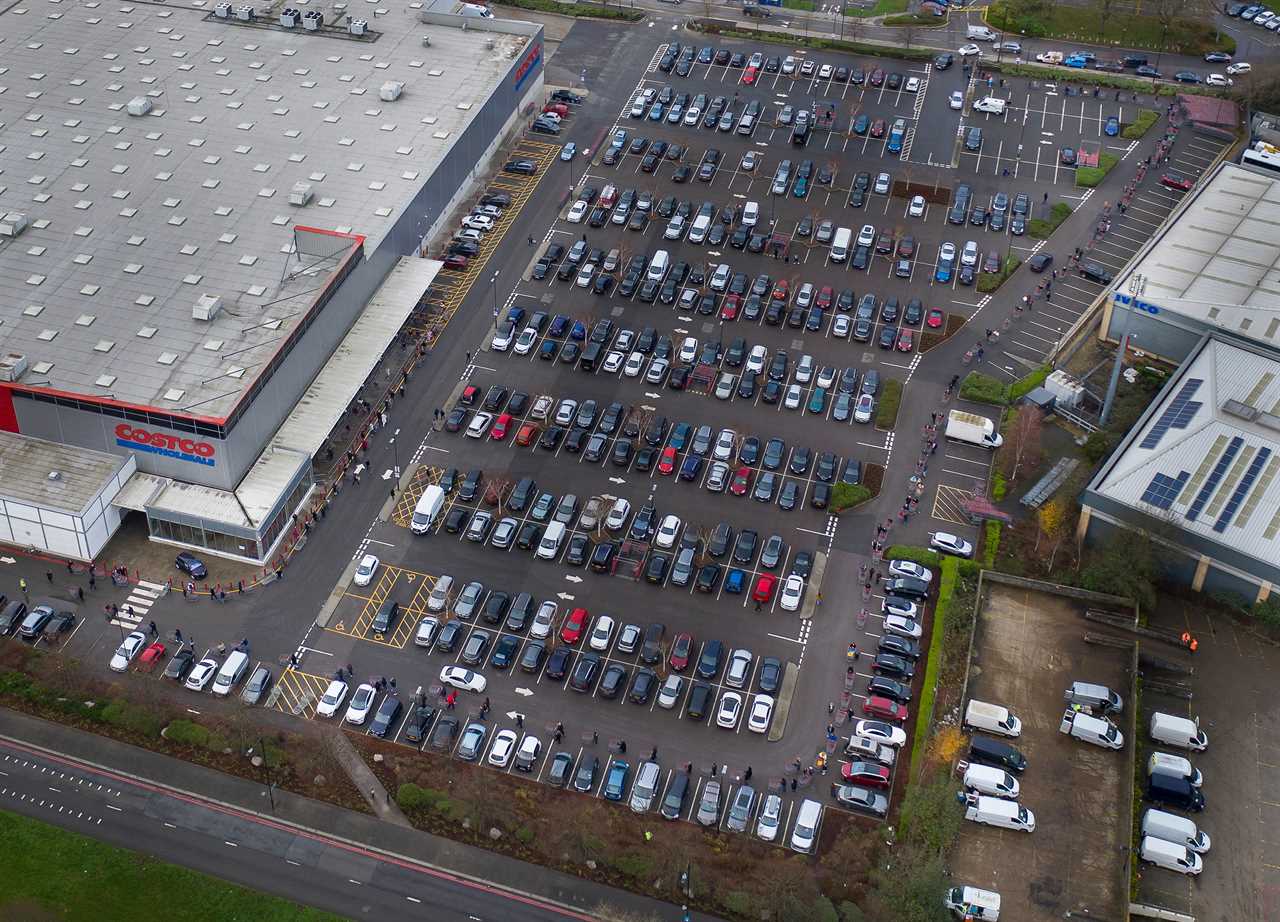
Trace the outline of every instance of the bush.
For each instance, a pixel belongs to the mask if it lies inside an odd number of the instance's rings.
[[[406,782],[399,786],[396,793],[397,802],[402,809],[411,810],[431,807],[438,799],[438,793],[425,789],[414,783]]]
[[[536,836],[534,829],[526,825],[522,825],[515,832],[516,839],[527,846],[535,840]]]
[[[649,878],[654,872],[653,861],[647,856],[633,851],[613,858],[612,865],[621,873],[638,880]]]
[[[1028,222],[1027,231],[1030,236],[1040,239],[1047,239],[1072,213],[1072,208],[1064,202],[1058,202],[1052,206],[1047,219],[1033,218]]]
[[[903,846],[914,846],[930,854],[942,854],[955,842],[959,835],[963,812],[956,808],[955,782],[948,772],[941,772],[930,782],[910,785],[903,800],[900,817],[899,840]]]
[[[1046,364],[1031,372],[1009,385],[1007,389],[1007,398],[1009,403],[1015,402],[1036,388],[1042,386],[1053,369],[1052,364]]]
[[[870,490],[861,484],[855,485],[843,483],[836,483],[831,492],[830,508],[834,513],[838,513],[867,501],[871,496]]]
[[[960,397],[965,400],[1004,406],[1008,401],[1008,392],[1005,384],[997,379],[976,371],[968,373],[962,381],[960,391]]]
[[[1002,523],[990,519],[984,525],[985,538],[983,554],[983,566],[989,569],[994,568],[1001,537]]]
[[[1102,150],[1099,154],[1099,167],[1078,167],[1076,173],[1076,187],[1092,188],[1099,185],[1112,168],[1119,162],[1116,156]]]
[[[164,732],[165,739],[178,744],[202,748],[207,746],[210,734],[206,728],[192,721],[184,719],[178,719],[169,723]]]
[[[1098,431],[1090,434],[1084,444],[1083,451],[1087,459],[1094,464],[1101,462],[1111,452],[1112,444],[1111,438],[1105,431]]]
[[[983,272],[979,273],[976,286],[978,291],[984,293],[994,292],[1018,269],[1022,262],[1019,257],[1010,254],[1004,262],[1000,271],[996,273]]]
[[[895,379],[885,379],[876,412],[875,424],[878,429],[887,430],[893,430],[899,410],[903,391],[903,383]]]
[[[904,14],[888,16],[881,21],[884,26],[915,26],[927,28],[940,28],[948,25],[948,17],[944,16],[940,17],[926,13]]]
[[[993,474],[991,494],[994,501],[998,502],[1004,499],[1007,492],[1007,481],[1005,477],[1001,472],[997,470]]]
[[[1122,138],[1130,140],[1136,140],[1143,137],[1159,118],[1158,112],[1151,109],[1144,108],[1139,110],[1133,123],[1125,126],[1121,133]]]
[[[926,751],[929,727],[932,720],[934,699],[936,695],[948,614],[955,589],[959,567],[958,558],[944,557],[940,560],[941,574],[924,676],[919,699],[916,705],[916,718],[915,743],[912,753],[910,778],[917,777],[917,768]]]
[[[939,568],[942,557],[937,553],[929,549],[904,545],[892,545],[884,550],[884,560],[907,560],[935,570]]]
[[[983,67],[1013,76],[1020,76],[1053,82],[1066,81],[1075,84],[1113,88],[1133,93],[1166,95],[1170,96],[1178,94],[1221,95],[1214,93],[1198,92],[1190,87],[1159,84],[1153,89],[1150,80],[1108,76],[1090,71],[1031,64],[996,64],[992,61],[983,61]]]
[[[103,721],[117,727],[148,737],[158,737],[163,723],[158,715],[149,709],[138,706],[122,699],[117,699],[112,701],[101,710],[101,717]]]
[[[514,7],[534,11],[556,13],[572,17],[605,19],[638,22],[644,18],[645,14],[637,10],[616,7],[600,6],[595,4],[582,2],[570,3],[562,3],[555,0],[498,0],[498,5]]]

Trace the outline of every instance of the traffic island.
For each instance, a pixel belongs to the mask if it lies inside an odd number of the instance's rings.
[[[979,274],[976,285],[978,291],[982,293],[990,293],[995,291],[1021,266],[1021,260],[1016,256],[1010,254],[1001,267],[1000,271],[992,273],[984,271]]]
[[[1032,218],[1028,223],[1027,232],[1029,236],[1039,239],[1047,239],[1072,213],[1072,208],[1064,202],[1060,202],[1053,205],[1047,218]]]
[[[1092,188],[1099,185],[1114,166],[1119,162],[1119,158],[1105,151],[1100,151],[1097,155],[1097,166],[1078,166],[1076,173],[1076,186],[1083,188]]]

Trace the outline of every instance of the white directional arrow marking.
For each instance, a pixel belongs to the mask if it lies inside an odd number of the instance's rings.
[[[689,333],[688,329],[682,328],[675,328],[674,331],[675,333],[683,335]]]
[[[640,409],[644,411],[652,412],[656,411],[656,407],[649,405],[641,405]]]
[[[392,478],[393,474],[392,469],[387,469],[381,476],[382,480],[386,481]]]
[[[625,479],[620,477],[609,477],[610,482],[620,485],[625,484]]]
[[[511,711],[506,713],[509,719],[514,721],[519,716],[519,712]]]
[[[12,564],[16,563],[16,558],[6,556],[1,558],[0,557],[0,562],[7,564]]]
[[[659,393],[649,392],[645,392],[644,395],[645,396],[652,399],[660,399],[662,395]]]
[[[516,693],[522,696],[531,696],[535,693],[531,689],[523,687],[517,687],[515,690]]]
[[[572,574],[569,574],[565,577],[567,581],[575,583],[581,583],[583,580],[583,578]]]

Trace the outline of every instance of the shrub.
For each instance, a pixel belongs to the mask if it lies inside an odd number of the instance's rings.
[[[995,471],[993,475],[991,494],[994,501],[998,502],[1004,499],[1007,491],[1007,481],[1004,475],[1000,471]]]
[[[536,836],[535,830],[526,825],[522,825],[515,832],[516,839],[527,846],[535,840]]]
[[[1198,94],[1190,87],[1159,84],[1153,89],[1151,80],[1106,76],[1102,74],[1074,69],[1068,71],[1050,66],[1021,64],[996,64],[985,60],[982,66],[1013,76],[1020,76],[1053,82],[1068,79],[1073,85],[1077,84],[1112,88],[1130,92],[1149,94],[1154,92],[1160,95]],[[1218,95],[1200,91],[1198,95]]]
[[[1042,386],[1053,369],[1052,364],[1046,364],[1031,372],[1009,385],[1007,391],[1008,402],[1012,404],[1036,388]]]
[[[976,287],[979,292],[986,293],[994,292],[1019,268],[1022,260],[1018,257],[1010,254],[1004,262],[1000,271],[996,273],[983,272],[979,273]]]
[[[411,782],[401,783],[397,790],[396,799],[401,808],[409,810],[428,808],[434,805],[439,799],[439,792],[431,791]]]
[[[983,554],[983,566],[989,569],[994,567],[1000,541],[1002,526],[998,521],[989,520],[984,525],[985,538]]]
[[[1144,108],[1139,110],[1133,122],[1125,126],[1121,133],[1121,137],[1130,140],[1136,140],[1142,138],[1160,117],[1155,110]]]
[[[861,484],[855,485],[843,483],[836,483],[832,490],[830,505],[831,510],[837,513],[858,505],[871,498],[871,491]]]
[[[1078,167],[1076,173],[1076,186],[1081,187],[1091,188],[1099,185],[1112,168],[1119,162],[1116,156],[1102,150],[1099,154],[1099,167]]]
[[[184,719],[178,719],[169,723],[164,732],[165,738],[177,744],[203,748],[207,746],[210,734],[206,728],[192,721]]]
[[[1096,464],[1102,461],[1109,453],[1112,447],[1111,437],[1105,431],[1097,431],[1090,434],[1086,440],[1083,449],[1086,458],[1092,463]]]
[[[875,422],[876,427],[883,430],[893,430],[899,410],[903,391],[903,383],[895,379],[886,379],[883,384],[882,391],[876,411]]]
[[[917,715],[915,737],[916,742],[912,752],[910,778],[917,777],[916,770],[925,753],[942,657],[942,652],[948,614],[954,593],[959,569],[959,559],[952,557],[945,557],[940,560],[941,572],[939,587],[925,669],[925,673],[916,710]]]
[[[1030,236],[1040,239],[1047,239],[1072,213],[1072,208],[1064,202],[1058,202],[1052,206],[1047,219],[1033,218],[1028,222],[1027,231]]]
[[[931,569],[938,569],[942,559],[939,554],[929,549],[904,545],[893,545],[884,550],[884,560],[891,560],[899,559],[914,562]]]
[[[642,879],[650,877],[654,873],[653,861],[648,856],[634,852],[618,855],[612,862],[613,866],[622,873],[636,879]]]
[[[926,49],[915,48],[811,37],[789,32],[758,31],[740,28],[724,29],[703,20],[696,20],[690,25],[695,29],[706,33],[778,44],[836,50],[858,55],[922,61],[931,60],[936,52]]]
[[[644,18],[645,14],[636,10],[617,7],[602,6],[591,3],[578,2],[574,3],[562,3],[555,0],[499,0],[499,4],[528,10],[555,13],[576,17],[618,20],[637,22]]]
[[[101,719],[105,722],[117,727],[149,737],[159,736],[163,721],[151,710],[132,704],[124,699],[115,699],[107,704],[101,711]]]
[[[960,397],[965,400],[1000,405],[1005,405],[1008,400],[1006,385],[997,379],[976,371],[968,374],[962,381],[960,391]]]

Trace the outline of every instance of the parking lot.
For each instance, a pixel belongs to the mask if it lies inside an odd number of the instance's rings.
[[[1065,706],[1062,692],[1074,681],[1087,681],[1119,691],[1129,708],[1128,651],[1084,643],[1083,603],[1047,593],[987,581],[984,602],[976,624],[968,697],[1008,707],[1022,720],[1022,734],[1009,742],[1025,755],[1028,767],[1018,779],[1022,789],[1019,802],[1035,815],[1036,826],[1031,833],[966,822],[951,874],[956,881],[1001,893],[1004,911],[1021,920],[1060,920],[1067,911],[1084,912],[1099,918],[1122,918],[1129,897],[1122,853],[1128,842],[1130,815],[1128,770],[1133,740],[1120,752],[1087,744],[1058,732]],[[1127,726],[1127,714],[1120,717],[1121,726]]]

